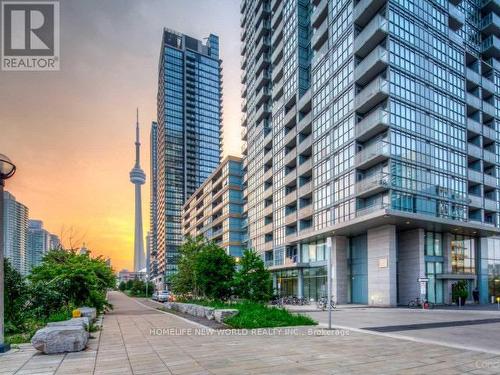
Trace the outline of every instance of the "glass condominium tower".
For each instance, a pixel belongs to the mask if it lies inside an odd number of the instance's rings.
[[[219,38],[211,34],[205,42],[164,28],[160,52],[157,113],[158,126],[157,133],[157,170],[156,177],[157,234],[151,233],[157,242],[156,255],[158,282],[164,285],[170,275],[176,272],[177,267],[178,249],[182,242],[181,215],[182,206],[187,199],[217,167],[221,156],[222,72],[221,61],[219,57]]]
[[[420,297],[436,303],[449,303],[452,299],[452,285],[461,279],[467,283],[470,293],[477,288],[483,304],[500,293],[500,244],[496,237],[500,231],[498,184],[500,155],[498,139],[500,79],[500,6],[497,0],[478,0],[242,0],[241,5],[241,41],[244,176],[248,238],[247,246],[258,250],[273,273],[274,285],[278,293],[316,299],[327,294],[326,260],[330,253],[333,266],[332,293],[337,302],[392,306]]]

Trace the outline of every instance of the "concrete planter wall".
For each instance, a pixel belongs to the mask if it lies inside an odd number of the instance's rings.
[[[234,309],[217,309],[210,307],[193,304],[186,303],[172,302],[167,302],[163,305],[168,309],[194,316],[199,317],[205,318],[209,320],[215,320],[220,323],[223,323],[225,319],[234,316],[238,314],[238,310]]]

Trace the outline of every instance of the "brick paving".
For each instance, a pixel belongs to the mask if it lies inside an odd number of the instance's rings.
[[[346,335],[316,335],[308,335],[310,328],[301,328],[291,331],[281,331],[280,335],[264,330],[261,335],[242,335],[241,330],[229,336],[227,331],[197,331],[197,336],[181,330],[200,330],[200,325],[167,313],[155,310],[117,292],[112,292],[109,297],[115,308],[114,312],[105,316],[102,331],[94,335],[87,350],[82,352],[48,356],[37,353],[27,344],[0,357],[0,375],[27,374],[71,374],[75,375],[94,374],[321,374],[427,374],[431,373],[448,374],[500,374],[500,357],[493,354],[458,349],[354,332]],[[322,331],[313,329],[317,334]]]

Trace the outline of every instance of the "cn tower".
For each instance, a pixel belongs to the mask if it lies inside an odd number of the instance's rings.
[[[136,129],[136,139],[135,146],[136,156],[134,168],[130,171],[130,180],[135,186],[135,223],[134,246],[134,271],[138,272],[142,270],[146,267],[145,260],[142,219],[141,186],[146,182],[146,176],[140,165],[140,145],[141,147],[139,131],[138,109],[137,108]]]

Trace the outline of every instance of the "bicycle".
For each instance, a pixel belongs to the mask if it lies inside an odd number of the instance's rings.
[[[317,302],[317,307],[318,309],[323,311],[327,310],[328,306],[328,299],[325,297],[321,297]],[[330,303],[330,305],[332,309],[336,309],[336,304],[334,299],[332,296]]]
[[[420,298],[416,298],[414,299],[409,301],[408,306],[408,308],[415,308],[432,309],[435,307],[434,303],[430,302],[427,300],[422,301]]]

